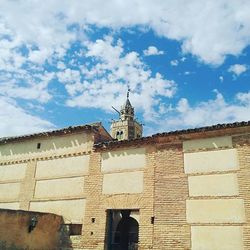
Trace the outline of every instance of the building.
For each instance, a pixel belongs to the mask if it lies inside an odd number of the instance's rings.
[[[119,120],[115,121],[112,122],[111,127],[111,134],[112,138],[119,140],[128,140],[142,137],[143,127],[142,129],[142,124],[141,124],[135,119],[134,115],[134,109],[130,102],[129,97],[129,92],[128,90],[127,97],[125,104],[122,106],[120,111],[118,111],[114,108],[118,113],[119,115]]]
[[[135,121],[133,108],[128,99],[121,111],[119,120],[113,123],[111,134],[119,140],[114,140],[100,123],[67,128],[43,133],[16,137],[2,138],[0,142],[0,208],[54,213],[62,216],[68,230],[70,242],[64,244],[64,249],[105,249],[112,250],[145,249],[163,250],[182,249],[235,250],[250,249],[250,122],[233,123],[157,134],[141,138],[142,127]],[[131,121],[135,128],[131,130]]]

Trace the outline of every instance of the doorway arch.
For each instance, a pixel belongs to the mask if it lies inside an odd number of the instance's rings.
[[[120,240],[119,245],[119,249],[122,250],[137,250],[138,248],[138,240],[139,228],[139,224],[135,218],[130,217],[130,211],[128,210],[125,210],[121,211],[122,218],[121,219],[117,226],[116,231],[119,235]]]
[[[138,250],[139,227],[139,210],[121,209],[111,209],[107,211],[107,215],[105,239],[105,250]]]

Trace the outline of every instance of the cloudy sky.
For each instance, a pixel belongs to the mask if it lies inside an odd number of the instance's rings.
[[[82,124],[101,121],[108,130],[112,119],[117,119],[117,115],[110,106],[118,108],[125,102],[128,85],[131,90],[130,99],[136,110],[138,120],[144,124],[145,135],[165,131],[238,121],[250,120],[250,0],[125,0],[74,0],[70,1],[66,0],[0,0],[0,137],[18,135]]]

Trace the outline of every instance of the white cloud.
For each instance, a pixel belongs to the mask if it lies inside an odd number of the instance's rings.
[[[154,46],[150,46],[145,50],[143,50],[144,55],[146,56],[159,55],[163,55],[164,53],[164,51],[160,51]]]
[[[221,82],[225,81],[224,80],[224,77],[223,76],[219,76],[220,83]]]
[[[53,73],[49,73],[39,74],[30,75],[26,72],[25,71],[21,73],[23,74],[8,74],[4,76],[4,77],[0,75],[0,80],[1,82],[0,87],[0,91],[1,95],[12,98],[18,98],[28,100],[35,100],[41,103],[45,103],[49,101],[52,97],[47,88],[50,81],[53,79],[54,75]],[[20,85],[18,81],[24,81],[26,82]]]
[[[0,137],[12,136],[17,135],[28,134],[37,132],[46,131],[55,128],[55,126],[51,123],[45,120],[31,114],[20,107],[18,106],[16,102],[9,98],[3,97],[0,96],[0,106],[5,108],[0,108],[0,120],[2,121],[0,124]]]
[[[57,64],[57,68],[60,70],[62,70],[66,68],[66,64],[65,66],[64,62],[59,61]]]
[[[189,110],[189,107],[188,100],[184,98],[180,99],[180,100],[177,105],[176,110],[181,113],[184,113]]]
[[[160,73],[153,74],[140,58],[139,54],[133,51],[125,53],[123,48],[123,44],[121,40],[114,41],[112,37],[108,36],[103,39],[99,39],[95,42],[86,42],[87,50],[86,55],[87,59],[91,60],[92,64],[87,67],[83,66],[80,71],[75,71],[67,69],[57,74],[61,82],[65,84],[65,88],[71,96],[67,101],[67,105],[73,107],[77,106],[82,107],[91,107],[100,108],[106,110],[110,110],[111,104],[117,107],[124,102],[128,85],[133,93],[131,96],[131,101],[136,108],[144,113],[145,120],[152,120],[156,118],[157,114],[157,107],[160,103],[160,97],[172,98],[176,91],[176,85],[173,81],[165,79]],[[86,80],[81,80],[82,77]]]
[[[248,105],[246,104],[250,104],[250,91],[247,93],[238,93],[236,96],[237,99],[242,103]]]
[[[247,66],[242,64],[234,64],[236,65],[231,65],[228,70],[228,72],[234,73],[237,77],[238,76],[245,72],[246,70],[247,72]]]
[[[54,52],[67,49],[71,41],[78,39],[85,39],[74,25],[78,25],[82,30],[87,29],[89,24],[116,29],[135,26],[152,28],[159,36],[177,40],[181,42],[183,52],[190,53],[196,56],[201,60],[206,63],[218,65],[222,63],[227,55],[239,55],[250,42],[250,2],[247,0],[213,0],[204,2],[193,0],[188,1],[180,0],[174,1],[168,0],[164,1],[160,0],[153,1],[149,0],[137,0],[135,5],[135,0],[120,1],[112,0],[105,2],[100,0],[92,1],[84,1],[78,0],[70,2],[66,0],[54,1],[44,0],[42,6],[36,1],[29,0],[25,1],[1,1],[0,20],[1,33],[8,34],[11,38],[11,46],[15,46],[26,44],[37,46],[37,52],[31,52],[30,59],[36,62],[42,62],[46,56],[50,57]],[[41,59],[37,54],[42,54]]]
[[[153,74],[135,51],[129,52],[124,52],[122,41],[113,41],[111,37],[100,39],[95,42],[87,42],[85,30],[91,31],[95,27],[105,27],[120,31],[121,27],[130,28],[136,27],[146,31],[150,29],[162,38],[174,39],[180,42],[183,53],[191,53],[204,63],[218,65],[223,63],[227,55],[239,56],[250,43],[250,2],[246,0],[220,0],[202,1],[192,0],[188,1],[180,0],[173,1],[151,0],[104,1],[99,0],[93,1],[44,0],[42,5],[37,1],[30,0],[22,1],[0,1],[1,6],[0,11],[0,93],[9,98],[19,98],[27,100],[36,100],[41,103],[47,103],[52,97],[49,89],[51,77],[46,78],[46,63],[54,65],[60,72],[55,75],[64,84],[70,96],[67,102],[70,106],[93,107],[108,109],[111,103],[117,106],[122,103],[128,83],[133,91],[131,98],[134,105],[143,112],[145,119],[154,121],[160,118],[164,110],[170,112],[168,105],[164,106],[161,98],[173,96],[176,90],[176,84],[172,81],[165,79],[159,73]],[[242,118],[241,114],[245,113],[247,96],[238,94],[240,104],[229,104],[223,98],[219,100],[219,94],[216,99],[193,106],[183,100],[178,105],[179,112],[176,118],[171,118],[172,123],[192,125],[191,120],[192,110],[198,116],[194,120],[194,125],[204,124],[209,121],[216,122],[216,117],[223,117],[222,109],[226,109],[225,121],[230,121],[236,118]],[[74,58],[70,61],[71,69],[66,70],[64,60],[74,41],[78,41],[88,48],[80,56],[94,61],[89,64],[85,64],[80,67]],[[16,104],[5,100],[5,104],[11,109],[29,120],[33,117],[22,109]],[[231,71],[236,75],[240,75],[244,69],[238,69]],[[39,125],[33,125],[41,128],[46,125],[36,117]],[[215,117],[209,113],[209,105],[214,108]],[[187,107],[187,117],[180,111]],[[157,50],[151,48],[151,53],[162,53]],[[213,118],[208,120],[204,114],[208,114]],[[186,60],[182,57],[179,62]],[[218,110],[215,109],[217,103]],[[230,108],[232,112],[230,117]]]
[[[178,66],[179,63],[178,60],[171,60],[170,63],[172,66]]]
[[[171,112],[166,113],[165,116],[162,116],[163,122],[159,120],[158,123],[159,129],[162,131],[166,131],[184,128],[191,128],[212,125],[220,123],[227,123],[239,121],[246,121],[250,120],[250,92],[246,93],[238,93],[235,97],[233,102],[227,102],[224,98],[222,94],[215,90],[216,95],[215,99],[211,99],[207,101],[200,102],[193,105],[190,105],[189,101],[185,98],[180,99],[177,105],[173,110],[171,114]]]

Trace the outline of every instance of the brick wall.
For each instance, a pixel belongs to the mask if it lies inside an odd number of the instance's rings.
[[[82,155],[89,155],[89,171],[84,174],[84,194],[80,197],[86,199],[86,206],[80,217],[84,218],[82,230],[82,235],[70,237],[69,249],[90,249],[103,250],[105,246],[107,215],[107,209],[128,209],[139,210],[139,250],[153,249],[158,250],[179,249],[184,250],[191,249],[192,245],[191,228],[198,229],[211,226],[211,230],[219,226],[231,226],[243,228],[243,242],[245,249],[250,249],[250,156],[250,137],[246,129],[240,133],[232,129],[227,129],[225,136],[222,131],[208,133],[191,134],[181,137],[163,137],[156,141],[147,143],[143,142],[136,145],[126,145],[94,151],[84,148],[79,148],[72,150],[68,153],[64,150],[63,155],[60,151],[56,156],[53,152],[44,152],[42,156],[33,154],[30,160],[27,155],[18,161],[6,161],[2,159],[2,166],[13,166],[9,164],[27,164],[24,178],[20,180],[10,180],[14,183],[20,182],[20,195],[16,200],[2,201],[3,203],[18,202],[21,209],[29,210],[30,202],[34,199],[35,181],[35,174],[37,161],[59,158],[72,157]],[[109,173],[130,173],[143,172],[143,191],[136,193],[127,193],[105,194],[103,190],[103,181],[105,173],[102,169],[102,153],[110,150],[113,154],[117,151],[125,152],[129,149],[145,148],[146,162],[145,166],[137,168],[135,161],[135,168],[125,169],[120,168],[114,169]],[[209,223],[187,221],[187,201],[220,200],[244,200],[244,214],[247,219],[243,222],[235,223],[231,222],[221,223],[217,221]],[[237,151],[238,169],[223,170],[208,170],[201,166],[202,170],[192,173],[184,169],[184,154],[215,152],[222,154],[228,151]],[[190,177],[211,177],[224,176],[228,174],[235,176],[239,187],[239,193],[221,196],[220,194],[195,196],[189,193],[190,183]],[[201,141],[191,143],[190,150],[184,151],[182,142],[195,139],[202,140],[208,137],[212,138],[224,136],[228,137],[218,141],[222,144],[215,148],[210,148],[210,142],[206,141],[207,145],[202,148],[194,149]],[[232,144],[226,147],[222,145],[226,143],[232,138]],[[10,183],[8,179],[1,184]],[[216,166],[220,167],[220,161]],[[154,217],[154,223],[151,222]]]
[[[182,144],[179,144],[174,146],[168,145],[161,145],[161,147],[155,156],[156,158],[155,185],[154,214],[155,212],[154,238],[153,249],[157,250],[164,249],[190,249],[190,227],[186,222],[186,200],[188,196],[188,191],[187,176],[184,174],[183,163]]]
[[[87,195],[86,197],[87,201],[85,215],[82,243],[83,249],[104,249],[107,217],[107,209],[139,209],[140,222],[139,225],[139,242],[140,249],[152,249],[153,227],[151,223],[151,219],[154,215],[153,210],[154,179],[155,156],[153,147],[147,147],[146,152],[146,165],[144,171],[143,188],[143,193],[133,194],[120,194],[108,195],[102,194],[103,173],[101,171],[101,152],[96,152],[91,154],[90,163],[89,175],[85,182],[85,188]],[[92,222],[92,218],[95,218],[95,223]],[[122,169],[120,172],[124,172]]]
[[[248,134],[249,135],[234,136],[233,139],[233,144],[234,146],[237,150],[238,154],[239,166],[240,168],[238,172],[239,191],[239,195],[243,200],[244,198],[244,204],[246,217],[246,221],[243,225],[243,236],[244,248],[246,249],[250,249],[250,135]]]

